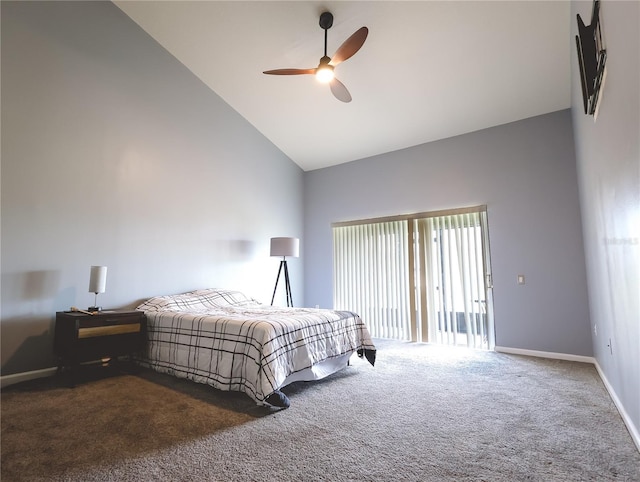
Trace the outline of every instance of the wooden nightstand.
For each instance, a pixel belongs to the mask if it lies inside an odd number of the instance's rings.
[[[71,383],[75,384],[75,376],[81,362],[99,360],[105,358],[117,359],[118,356],[128,355],[131,363],[133,354],[143,349],[146,342],[146,319],[144,313],[140,311],[102,311],[92,315],[79,312],[56,312],[56,318],[54,344],[54,352],[59,361],[58,368],[60,372],[68,368],[71,373]]]

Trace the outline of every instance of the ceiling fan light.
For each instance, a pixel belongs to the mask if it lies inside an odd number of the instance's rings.
[[[333,67],[327,65],[322,67],[318,68],[315,75],[316,75],[317,80],[323,83],[327,83],[331,81],[334,77]]]

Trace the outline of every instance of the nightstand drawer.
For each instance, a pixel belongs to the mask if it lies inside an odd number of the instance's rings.
[[[140,323],[133,323],[131,324],[127,324],[104,326],[100,326],[84,328],[79,328],[78,333],[78,337],[79,339],[104,336],[132,333],[137,333],[141,331],[141,327]]]

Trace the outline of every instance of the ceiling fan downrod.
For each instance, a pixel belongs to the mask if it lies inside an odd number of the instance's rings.
[[[333,21],[333,15],[329,12],[323,12],[320,17],[319,22],[320,27],[324,30],[324,57],[327,57],[327,47],[328,29],[332,27]]]
[[[323,83],[331,82],[334,78],[334,69],[332,65],[330,65],[331,58],[327,55],[328,29],[333,25],[333,15],[329,12],[323,12],[320,17],[319,24],[324,31],[324,55],[320,60],[318,68],[316,70],[316,76],[317,80]]]

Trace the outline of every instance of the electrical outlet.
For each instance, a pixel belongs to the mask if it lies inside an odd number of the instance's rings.
[[[525,276],[523,274],[519,274],[518,276],[517,274],[517,283],[520,285],[524,285],[525,283]]]
[[[611,338],[609,338],[609,342],[607,346],[610,348],[610,354],[613,355],[613,351]]]
[[[597,336],[597,324],[594,324],[594,335]]]

